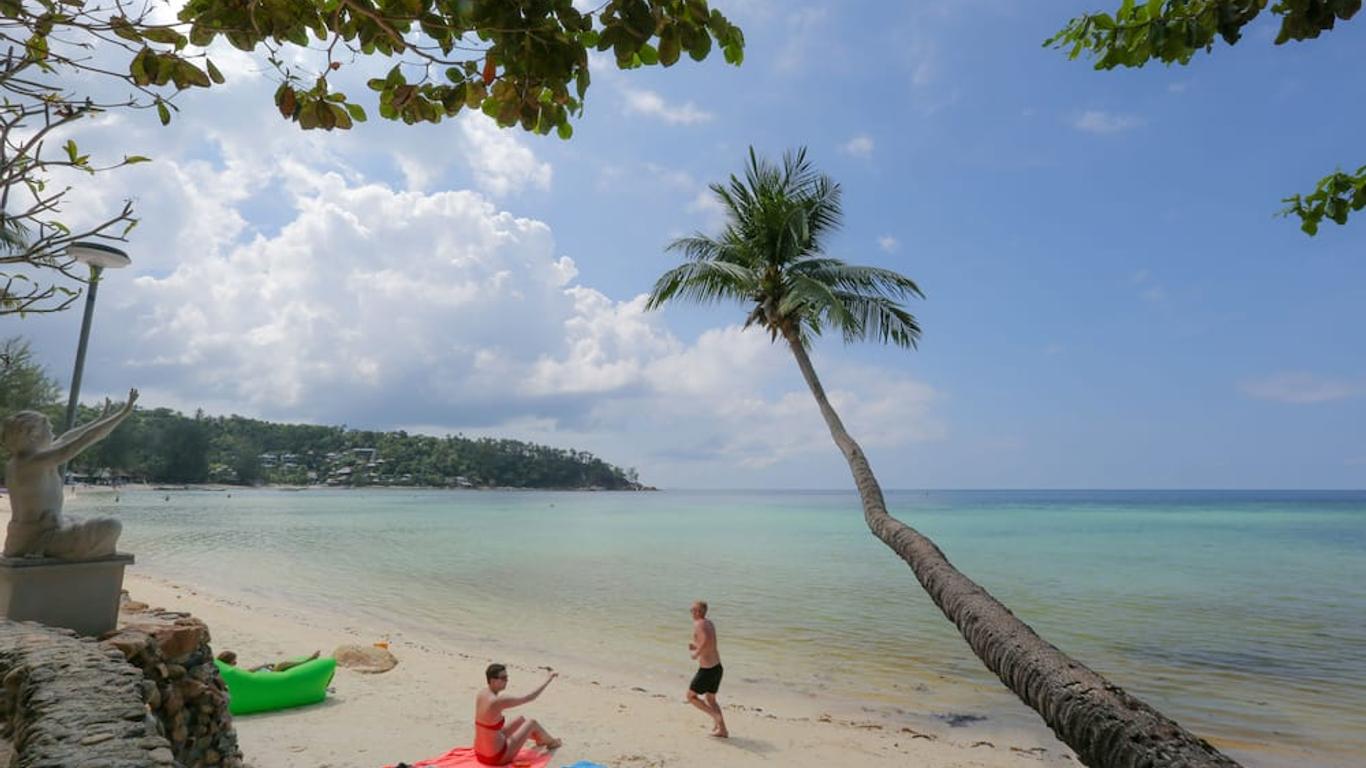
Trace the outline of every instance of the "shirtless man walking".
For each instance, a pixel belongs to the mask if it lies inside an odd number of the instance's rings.
[[[726,739],[729,735],[721,709],[715,698],[724,672],[718,652],[716,632],[713,622],[706,618],[708,607],[707,602],[699,600],[690,607],[693,620],[693,637],[688,647],[692,658],[698,661],[699,667],[690,684],[687,694],[687,701],[710,716],[714,723],[713,736]]]

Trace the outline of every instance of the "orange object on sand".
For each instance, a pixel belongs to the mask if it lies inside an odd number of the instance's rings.
[[[374,647],[383,649],[387,650],[389,647],[389,643],[386,641],[378,641],[372,644]]]
[[[472,747],[456,747],[441,756],[408,764],[413,768],[484,768],[476,757]],[[523,748],[509,765],[518,768],[541,768],[550,762],[551,754]],[[394,768],[393,765],[385,768]]]

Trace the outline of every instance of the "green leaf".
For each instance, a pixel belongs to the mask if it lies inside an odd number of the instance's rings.
[[[29,57],[36,61],[42,61],[47,58],[49,50],[47,40],[45,36],[35,35],[26,42],[26,48]]]
[[[561,123],[556,127],[556,131],[559,138],[563,140],[569,140],[573,134],[573,126],[567,121]]]
[[[146,39],[162,44],[173,45],[177,48],[183,47],[186,41],[185,37],[178,32],[172,29],[164,27],[153,27],[149,28],[144,28],[141,32],[141,36]]]
[[[350,103],[345,104],[345,108],[352,120],[356,122],[365,122],[367,119],[367,115],[361,105]]]
[[[213,63],[212,61],[206,58],[205,62],[208,75],[215,84],[222,84],[226,81],[221,73]]]
[[[215,36],[215,32],[210,28],[206,26],[198,24],[194,24],[191,28],[189,38],[191,43],[198,47],[206,47],[211,44]]]
[[[123,162],[128,165],[147,162],[151,162],[151,159],[147,157],[138,155],[130,155],[124,157]]]
[[[660,60],[659,52],[652,46],[647,43],[641,46],[637,53],[640,62],[647,66],[653,66],[658,64]]]
[[[194,65],[188,62],[182,61],[176,66],[176,78],[178,87],[183,82],[191,86],[202,87],[206,88],[211,86],[210,77]]]
[[[162,125],[168,125],[171,119],[171,114],[168,107],[164,101],[158,100],[156,106],[159,118]]]
[[[661,36],[659,51],[659,61],[664,67],[669,67],[676,63],[680,57],[681,49],[678,32],[671,26]]]
[[[121,16],[115,16],[110,18],[109,23],[112,30],[116,36],[132,42],[141,42],[143,38],[129,21]]]
[[[77,162],[78,154],[78,149],[76,143],[72,140],[69,139],[64,146],[69,159],[73,164]]]

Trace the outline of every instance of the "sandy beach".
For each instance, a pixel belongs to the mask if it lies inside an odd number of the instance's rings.
[[[148,576],[135,564],[124,581],[132,600],[192,614],[208,623],[215,651],[231,649],[248,665],[320,650],[326,655],[341,644],[369,644],[386,639],[400,664],[385,674],[366,674],[339,668],[327,701],[312,707],[236,718],[239,741],[248,765],[258,768],[371,768],[430,757],[471,741],[472,704],[484,667],[494,659],[510,666],[512,693],[524,692],[544,679],[543,659],[519,658],[494,647],[450,647],[413,631],[401,632],[346,615],[299,610],[299,599],[247,598],[198,585]],[[1040,727],[1032,732],[994,729],[987,723],[965,728],[918,724],[913,728],[875,717],[861,718],[823,710],[820,702],[772,697],[756,700],[720,694],[733,737],[724,740],[708,737],[710,722],[682,700],[689,669],[683,656],[675,690],[659,684],[637,685],[627,676],[602,669],[558,668],[560,676],[538,700],[516,711],[542,721],[564,744],[549,764],[556,767],[587,759],[614,768],[783,765],[795,768],[861,764],[977,768],[1077,764],[1069,750]],[[8,503],[0,496],[0,525],[8,522]]]
[[[506,658],[490,648],[440,648],[421,638],[358,623],[346,616],[302,615],[292,608],[213,595],[198,587],[130,574],[125,585],[134,600],[194,614],[210,625],[215,650],[232,649],[245,661],[270,660],[349,643],[370,644],[385,635],[400,664],[390,672],[374,675],[340,669],[334,681],[334,694],[322,705],[285,712],[237,718],[239,739],[248,763],[256,768],[369,768],[433,756],[470,741],[472,704],[484,666],[495,659],[509,664],[514,694],[539,684],[545,674],[534,659]],[[656,690],[603,679],[602,675],[575,669],[559,669],[560,676],[539,700],[516,711],[541,720],[564,744],[550,763],[556,767],[587,759],[615,768],[667,766],[755,766],[779,764],[796,768],[851,764],[950,766],[1076,765],[1067,749],[1058,742],[1042,743],[1019,733],[994,733],[984,728],[929,730],[902,728],[874,720],[858,721],[835,716],[774,714],[768,708],[788,709],[783,702],[737,701],[721,696],[733,737],[724,741],[708,737],[709,721],[682,701],[682,690]]]

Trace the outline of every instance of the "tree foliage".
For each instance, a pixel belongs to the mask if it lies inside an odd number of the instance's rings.
[[[1219,39],[1230,45],[1240,40],[1244,28],[1268,8],[1268,0],[1125,0],[1115,13],[1090,13],[1071,20],[1066,27],[1043,44],[1066,51],[1071,60],[1085,54],[1095,59],[1095,69],[1109,70],[1118,67],[1141,67],[1153,60],[1186,65],[1199,50],[1210,52]],[[1351,173],[1337,171],[1321,179],[1312,193],[1287,196],[1282,215],[1299,217],[1304,233],[1313,236],[1325,218],[1339,225],[1347,223],[1349,213],[1366,207],[1366,165]],[[1362,6],[1362,0],[1279,0],[1268,9],[1281,18],[1275,44],[1313,39],[1335,28],[1338,22],[1352,19]]]
[[[586,452],[494,438],[441,437],[349,429],[342,427],[274,423],[241,417],[185,416],[170,409],[139,409],[111,435],[72,462],[72,471],[84,474],[109,473],[157,483],[191,483],[218,482],[250,485],[260,482],[304,484],[331,482],[348,486],[391,485],[446,487],[463,478],[469,485],[528,488],[581,488],[628,489],[636,486],[634,471],[617,468]],[[82,407],[82,421],[96,416],[94,409]]]
[[[744,34],[706,0],[609,0],[584,13],[570,0],[257,0],[188,0],[171,21],[158,3],[128,5],[90,0],[0,0],[0,96],[0,269],[0,314],[60,311],[79,294],[59,280],[83,283],[87,278],[66,254],[66,246],[83,239],[124,240],[135,222],[130,202],[100,223],[74,231],[56,217],[68,189],[51,187],[50,172],[64,167],[92,174],[148,159],[137,155],[97,162],[60,133],[73,123],[112,110],[149,110],[165,125],[173,118],[181,92],[224,83],[224,75],[206,53],[220,39],[239,50],[261,53],[280,81],[273,98],[282,117],[304,129],[341,130],[367,118],[367,109],[335,85],[340,73],[367,76],[379,116],[408,123],[437,123],[466,109],[478,109],[504,126],[570,139],[590,84],[590,51],[610,51],[617,67],[673,66],[684,55],[701,62],[718,46],[727,62],[738,65],[743,60]]]
[[[60,407],[59,399],[61,391],[59,385],[33,357],[29,342],[19,337],[10,337],[0,342],[0,422],[13,413],[23,410],[37,410],[53,418],[57,417]],[[7,458],[4,447],[0,444],[0,480],[4,475],[3,465]]]
[[[847,343],[868,338],[913,348],[921,332],[916,319],[900,305],[907,298],[923,296],[914,281],[888,269],[850,265],[825,253],[825,239],[838,227],[842,217],[840,186],[813,168],[803,149],[785,154],[781,166],[760,159],[751,147],[744,177],[732,175],[728,184],[712,184],[710,188],[728,216],[724,231],[715,237],[699,233],[673,241],[668,250],[681,254],[686,262],[659,277],[646,303],[652,310],[677,297],[706,304],[724,299],[738,301],[749,307],[745,326],[758,325],[768,331],[772,339],[797,340],[803,347],[827,328],[839,331]]]
[[[0,343],[0,421],[17,411],[24,410],[46,411],[59,405],[60,386],[33,357],[30,343],[19,337],[10,337]]]

